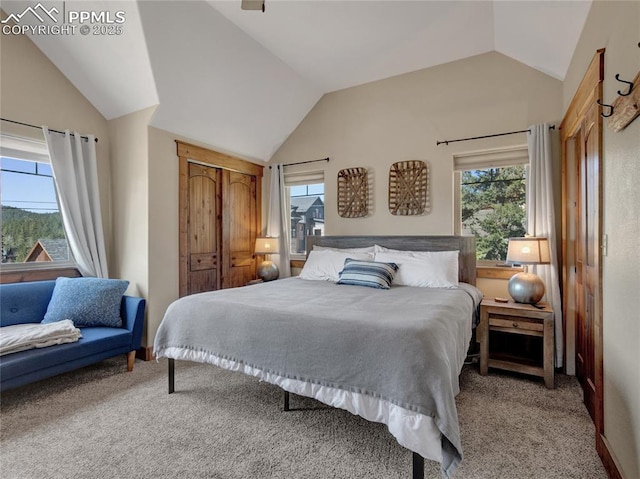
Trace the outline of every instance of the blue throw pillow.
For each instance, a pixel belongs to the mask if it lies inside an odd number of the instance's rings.
[[[389,289],[394,278],[398,270],[398,264],[369,261],[363,261],[346,258],[343,269],[340,273],[337,284],[356,285],[382,289]]]
[[[97,326],[122,327],[122,321],[120,313],[122,297],[130,282],[124,280],[93,278],[67,278],[59,277],[56,281],[52,296],[42,323],[50,323],[68,319],[72,320],[76,327],[93,327]]]

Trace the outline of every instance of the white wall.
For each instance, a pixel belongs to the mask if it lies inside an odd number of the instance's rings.
[[[604,234],[608,236],[608,251],[603,260],[603,290],[604,412],[605,436],[622,470],[623,478],[640,478],[640,362],[638,355],[640,340],[640,216],[638,209],[640,202],[640,119],[637,119],[622,132],[615,133],[604,126],[604,148],[602,161],[603,183]],[[617,97],[617,90],[626,91],[627,86],[615,80],[615,74],[619,73],[623,79],[631,81],[640,69],[640,2],[626,1],[595,1],[592,6],[565,81],[563,99],[566,110],[597,48],[605,48],[604,102],[611,104]]]

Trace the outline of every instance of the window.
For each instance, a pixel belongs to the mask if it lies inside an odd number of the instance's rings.
[[[2,222],[2,267],[12,264],[18,264],[22,267],[32,266],[36,263],[68,263],[70,258],[68,245],[65,236],[46,146],[43,142],[2,134],[2,145],[0,160],[0,206]]]
[[[290,253],[295,256],[306,255],[306,236],[311,235],[324,235],[324,177],[323,172],[299,174],[285,175],[285,181],[291,214],[290,219]]]
[[[454,156],[455,174],[455,207],[456,215],[455,224],[456,234],[476,236],[476,257],[480,264],[487,265],[505,263],[509,237],[524,237],[526,230],[526,177],[528,169],[528,157],[526,147]]]

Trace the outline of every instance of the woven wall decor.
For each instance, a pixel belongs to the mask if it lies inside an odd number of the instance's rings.
[[[342,169],[338,172],[337,179],[338,212],[339,216],[346,218],[366,217],[368,213],[368,202],[369,198],[368,189],[368,180],[366,168],[359,167],[355,168]]]
[[[420,215],[430,212],[428,180],[428,167],[425,162],[417,160],[410,160],[395,163],[391,166],[389,174],[389,184],[388,201],[391,214],[396,215]]]

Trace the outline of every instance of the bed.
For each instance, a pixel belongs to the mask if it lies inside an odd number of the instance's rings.
[[[308,265],[325,255],[343,254],[358,259],[354,264],[366,264],[366,252],[375,247],[374,258],[394,257],[392,252],[453,252],[458,275],[455,286],[441,287],[391,286],[389,290],[314,280],[304,269],[302,276],[244,287],[198,294],[181,298],[170,305],[156,335],[154,349],[155,358],[169,357],[169,393],[174,391],[175,360],[186,360],[212,364],[230,370],[243,372],[280,387],[285,391],[285,407],[287,411],[289,393],[312,397],[328,405],[345,409],[368,420],[385,424],[398,443],[413,452],[413,478],[423,478],[425,458],[440,462],[443,477],[451,477],[463,457],[455,401],[459,388],[458,379],[468,348],[482,295],[475,287],[475,244],[473,238],[456,236],[377,236],[359,237],[337,236],[307,237]]]

